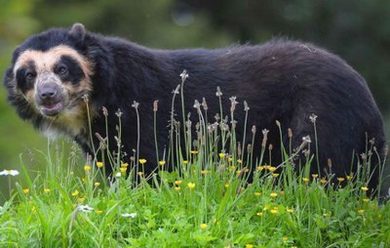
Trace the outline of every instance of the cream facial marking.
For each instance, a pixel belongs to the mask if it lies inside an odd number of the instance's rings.
[[[50,49],[46,51],[28,50],[21,53],[16,62],[14,68],[14,75],[17,70],[23,66],[27,65],[29,61],[34,61],[38,75],[44,71],[53,71],[53,66],[57,63],[61,56],[65,55],[70,56],[76,60],[80,65],[83,71],[87,78],[92,74],[92,65],[86,58],[70,47],[65,45],[60,45]]]

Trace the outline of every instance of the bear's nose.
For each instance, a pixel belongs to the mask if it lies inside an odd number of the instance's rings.
[[[38,87],[38,94],[41,100],[47,100],[53,98],[57,95],[58,91],[58,86],[55,84],[47,84],[41,87]]]

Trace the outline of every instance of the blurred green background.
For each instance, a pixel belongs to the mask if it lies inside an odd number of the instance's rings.
[[[390,103],[390,0],[317,0],[270,0],[266,1],[254,0],[135,0],[90,1],[72,0],[67,1],[55,0],[48,1],[38,0],[0,0],[0,70],[2,74],[9,64],[13,49],[27,37],[50,27],[69,26],[76,22],[81,22],[90,30],[108,35],[120,36],[150,47],[165,48],[201,47],[210,48],[227,46],[233,43],[248,43],[255,44],[280,36],[312,42],[338,54],[342,57],[365,77],[373,93],[386,120],[389,120]],[[46,142],[30,125],[21,121],[7,104],[4,88],[0,86],[0,170],[20,167],[19,154],[26,154],[36,149],[44,150]]]

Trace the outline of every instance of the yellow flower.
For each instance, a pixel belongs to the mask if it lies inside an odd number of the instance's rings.
[[[121,167],[120,170],[121,173],[124,174],[126,173],[127,169],[126,167]]]
[[[231,172],[235,170],[236,168],[236,166],[232,166],[234,165],[228,167],[229,172]]]
[[[163,166],[167,163],[166,162],[165,160],[161,160],[160,162],[159,160],[159,165],[162,166]]]
[[[194,189],[195,187],[195,183],[189,182],[187,185],[188,188],[190,189]]]
[[[251,244],[247,244],[246,243],[245,248],[253,248],[255,246]]]
[[[277,168],[273,166],[269,166],[268,169],[270,172],[273,172],[277,170]]]
[[[196,150],[191,150],[191,154],[198,154],[198,151]]]
[[[84,203],[85,199],[85,197],[79,197],[77,200],[78,203]]]
[[[364,213],[364,209],[360,209],[356,211],[360,214],[363,214]]]
[[[229,156],[228,158],[228,162],[232,162],[233,160],[233,158]]]
[[[257,166],[256,170],[259,171],[261,171],[265,169],[265,166]]]
[[[200,228],[203,230],[207,229],[208,225],[204,223],[202,223],[201,225],[200,223]]]
[[[99,182],[95,182],[94,185],[96,187],[100,186],[102,184]]]
[[[289,213],[293,213],[294,211],[294,209],[292,208],[288,208],[287,206],[286,211]]]
[[[284,236],[283,238],[282,236],[282,240],[285,242],[288,241],[288,237]]]
[[[338,182],[340,183],[344,181],[346,179],[342,177],[337,177]]]
[[[279,176],[279,173],[272,173],[272,177],[276,177],[275,178]]]
[[[237,162],[237,163],[242,164],[242,160],[238,159]]]
[[[76,190],[70,194],[73,196],[76,196],[80,193],[78,192],[80,191]]]
[[[185,165],[188,164],[188,160],[184,160],[181,162]]]
[[[269,195],[273,198],[274,198],[278,196],[279,195],[275,192],[273,192]]]
[[[142,165],[143,165],[148,161],[145,159],[139,159],[139,163]]]
[[[305,183],[308,183],[309,182],[309,178],[305,177],[303,179],[302,177],[302,181]]]
[[[48,193],[52,191],[48,188],[44,188],[43,192],[44,190],[44,193]]]
[[[360,188],[362,189],[361,190],[365,192],[368,191],[368,187],[364,186]]]
[[[347,180],[352,180],[353,176],[352,172],[351,174],[346,176]]]
[[[175,183],[175,185],[179,185],[183,182],[180,180],[176,180]]]
[[[368,198],[364,198],[363,201],[364,202],[369,202],[369,199]]]
[[[273,214],[278,214],[278,209],[276,208],[274,208],[269,211]]]
[[[31,191],[27,188],[26,188],[22,190],[23,192],[23,193],[27,194]]]
[[[103,162],[98,162],[100,161],[96,162],[96,166],[99,168],[101,168],[105,165],[104,164]]]
[[[255,192],[254,195],[257,196],[261,196],[261,192]]]
[[[257,212],[256,215],[259,216],[263,216],[263,212]]]
[[[201,170],[201,174],[204,175],[208,174],[209,171],[207,170]]]
[[[130,165],[127,163],[122,163],[120,167],[125,168],[126,168]]]
[[[321,178],[320,182],[322,183],[320,184],[326,184],[327,182],[326,178]]]
[[[84,167],[84,171],[87,172],[91,171],[92,167],[89,165],[85,165]]]
[[[219,153],[219,157],[220,159],[224,159],[225,157],[225,153]]]
[[[96,209],[95,212],[97,214],[102,214],[104,212],[101,210]]]
[[[145,173],[141,172],[136,173],[141,177],[144,175],[144,174]]]
[[[230,186],[229,183],[227,183],[223,186],[226,188],[228,188]]]
[[[178,186],[176,186],[173,188],[177,191],[179,191],[181,188]]]
[[[316,177],[317,179],[319,175],[317,174],[312,174],[312,176],[315,180]]]

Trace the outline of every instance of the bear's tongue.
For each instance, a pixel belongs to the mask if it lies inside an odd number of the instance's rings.
[[[60,102],[56,102],[58,103],[47,103],[43,105],[42,104],[41,110],[44,115],[52,116],[58,114],[62,109],[62,103]]]

